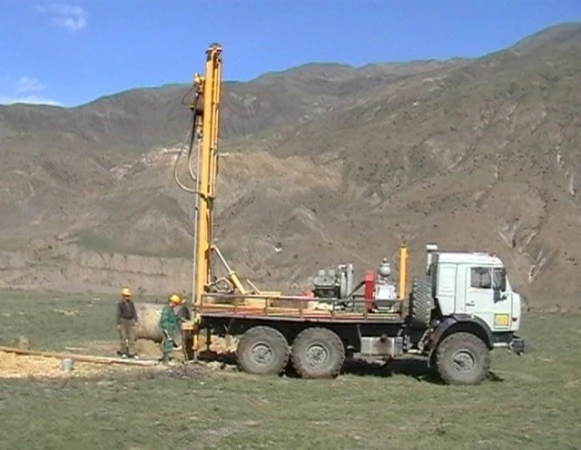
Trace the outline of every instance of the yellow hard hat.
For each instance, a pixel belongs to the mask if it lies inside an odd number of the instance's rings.
[[[175,294],[174,294],[169,298],[170,302],[178,304],[181,303],[181,299],[179,295]]]
[[[123,288],[121,294],[123,294],[121,295],[125,297],[129,297],[131,296],[131,292],[129,288]]]

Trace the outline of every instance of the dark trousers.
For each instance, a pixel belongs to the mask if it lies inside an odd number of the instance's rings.
[[[135,324],[133,320],[127,319],[120,319],[120,326],[119,330],[120,342],[120,354],[135,355],[136,349],[135,328]]]

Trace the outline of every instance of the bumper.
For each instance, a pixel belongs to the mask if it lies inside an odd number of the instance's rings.
[[[524,339],[515,336],[511,342],[509,346],[511,352],[520,355],[525,352],[525,343]]]

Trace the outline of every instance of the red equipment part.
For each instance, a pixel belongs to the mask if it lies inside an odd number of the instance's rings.
[[[366,307],[368,312],[372,311],[374,307],[375,297],[374,299],[375,287],[375,272],[372,270],[366,270],[364,278],[364,295]]]

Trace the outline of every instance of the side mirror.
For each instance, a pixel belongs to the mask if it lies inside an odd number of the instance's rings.
[[[506,271],[503,267],[499,269],[494,269],[493,274],[493,281],[492,286],[494,291],[502,292],[506,292],[507,286],[506,275]]]
[[[502,292],[506,292],[507,288],[506,275],[506,270],[504,269],[501,270],[500,290]]]

